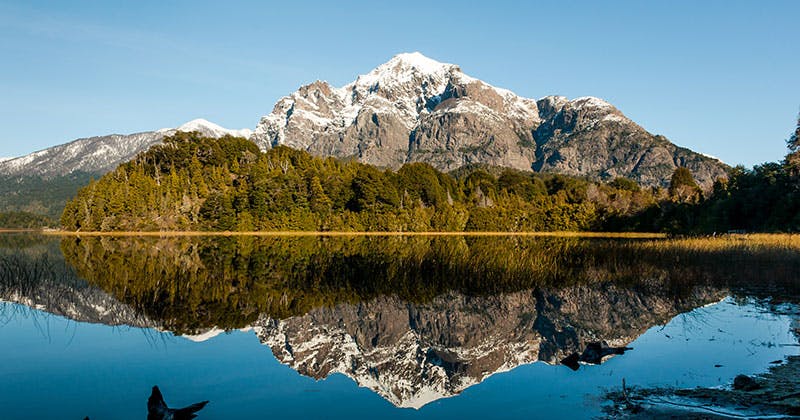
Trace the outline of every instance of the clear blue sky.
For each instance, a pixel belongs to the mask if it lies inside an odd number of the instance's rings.
[[[162,1],[103,2],[99,1],[0,1],[0,156],[17,156],[82,137],[112,133],[127,133],[172,127],[200,116],[230,128],[254,128],[260,116],[270,112],[277,99],[318,78],[341,86],[400,52],[417,51],[437,60],[459,64],[467,74],[535,99],[550,94],[603,97],[653,133],[665,135],[675,143],[718,157],[731,164],[753,164],[781,159],[800,106],[800,1],[672,1],[588,2],[446,1],[359,2],[261,1],[244,2]]]

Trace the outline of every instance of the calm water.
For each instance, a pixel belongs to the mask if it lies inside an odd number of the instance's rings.
[[[726,385],[738,374],[764,372],[771,362],[799,353],[796,263],[792,258],[712,254],[699,255],[648,253],[630,241],[542,238],[67,238],[9,235],[0,238],[0,408],[3,418],[144,418],[151,385],[159,385],[169,405],[182,406],[201,400],[212,400],[198,418],[348,418],[592,417],[601,414],[603,390],[622,384],[692,387]],[[581,363],[576,371],[560,362],[602,341],[607,347],[632,347],[623,354],[604,358],[600,364]]]

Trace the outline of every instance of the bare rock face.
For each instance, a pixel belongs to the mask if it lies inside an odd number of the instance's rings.
[[[538,361],[556,364],[570,354],[583,352],[589,344],[603,341],[613,346],[625,346],[654,325],[664,324],[677,314],[720,299],[724,292],[698,289],[680,304],[663,293],[648,293],[605,285],[601,286],[582,286],[550,291],[526,291],[494,296],[472,297],[454,293],[439,297],[427,304],[411,304],[394,297],[383,297],[357,304],[315,309],[304,315],[281,320],[261,316],[253,328],[260,340],[270,347],[278,360],[305,375],[320,379],[334,373],[341,373],[352,378],[360,385],[371,389],[397,406],[419,408],[435,400],[455,395],[493,374]]]
[[[351,158],[379,166],[396,168],[406,162],[426,162],[446,172],[468,164],[481,163],[527,170],[554,172],[600,179],[612,179],[618,176],[630,177],[645,185],[666,186],[675,168],[681,165],[689,168],[701,186],[708,189],[717,178],[726,176],[726,166],[720,161],[676,146],[662,137],[650,134],[605,101],[590,96],[571,100],[553,95],[536,101],[493,86],[464,74],[458,66],[434,61],[418,53],[398,55],[342,88],[333,88],[325,82],[317,81],[280,100],[271,114],[262,117],[251,139],[264,149],[282,144],[318,155]]]
[[[700,185],[708,190],[717,178],[726,177],[726,166],[717,160],[674,145],[662,136],[652,135],[626,117],[612,105],[600,99],[588,97],[570,101],[562,97],[548,97],[537,102],[548,117],[533,131],[538,150],[534,170],[560,173],[577,176],[587,176],[594,179],[611,179],[621,176],[632,178],[645,185],[667,186],[674,170],[680,166],[689,168]]]

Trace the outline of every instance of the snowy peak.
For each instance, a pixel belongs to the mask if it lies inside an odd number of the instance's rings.
[[[204,119],[195,119],[187,122],[176,128],[176,130],[185,132],[201,130],[205,129],[223,131],[227,131],[219,125],[212,123]]]
[[[535,101],[524,99],[507,90],[497,88],[464,74],[457,65],[439,62],[416,52],[399,54],[348,84],[339,88],[332,88],[328,83],[319,81],[303,86],[290,95],[280,99],[270,114],[262,117],[251,139],[265,150],[280,144],[322,155],[345,157],[355,156],[365,162],[381,166],[397,167],[413,158],[410,153],[411,134],[421,126],[429,115],[463,116],[489,120],[494,124],[506,124],[508,132],[528,130],[539,121]],[[520,136],[513,135],[515,144]],[[464,162],[453,162],[457,167]]]
[[[176,131],[189,132],[196,131],[214,137],[222,137],[225,135],[230,135],[236,137],[249,137],[253,132],[249,129],[241,129],[237,130],[227,129],[204,119],[195,119],[183,124],[175,129]]]
[[[422,112],[428,110],[440,102],[437,98],[443,94],[451,79],[461,72],[458,66],[433,60],[417,52],[400,54],[366,74],[358,76],[354,82],[335,90],[346,107],[342,113],[345,120],[354,120],[363,109],[373,110],[381,114],[396,114],[407,128],[412,128]]]
[[[526,98],[467,75],[457,65],[436,61],[418,52],[397,55],[346,85],[336,88],[323,81],[311,83],[280,99],[269,114],[261,118],[250,139],[265,150],[282,144],[317,155],[352,159],[382,167],[397,168],[408,162],[425,162],[443,171],[451,171],[466,165],[483,164],[526,170],[553,172],[599,180],[627,177],[649,186],[666,186],[676,166],[688,167],[702,187],[709,188],[717,178],[726,176],[724,165],[683,148],[679,148],[642,128],[605,100],[588,96],[574,99],[558,96],[548,96],[537,100]]]
[[[457,66],[447,63],[443,63],[432,59],[425,56],[419,52],[412,52],[410,53],[401,53],[396,55],[388,62],[383,65],[389,67],[403,66],[413,68],[424,73],[435,73],[444,69]]]
[[[576,98],[569,102],[576,107],[581,107],[604,108],[614,108],[611,104],[604,100],[596,97],[588,96]]]
[[[537,100],[526,98],[467,75],[456,65],[433,60],[418,52],[399,54],[341,88],[334,88],[324,81],[312,83],[279,100],[270,114],[262,117],[250,139],[264,150],[280,144],[321,156],[330,156],[352,159],[382,167],[397,168],[408,162],[425,162],[443,171],[450,171],[466,165],[483,164],[526,170],[553,172],[599,180],[627,177],[649,186],[666,186],[675,167],[689,167],[701,187],[710,188],[714,181],[726,174],[724,165],[672,144],[646,131],[605,100],[589,96],[570,99],[560,96],[548,96]]]
[[[406,53],[396,55],[390,60],[364,75],[359,76],[356,81],[345,87],[365,86],[370,87],[382,84],[397,85],[409,82],[415,79],[430,79],[439,80],[445,78],[449,73],[460,70],[456,65],[438,62],[425,56],[418,52]]]

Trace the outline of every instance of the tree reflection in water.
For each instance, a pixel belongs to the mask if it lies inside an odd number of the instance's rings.
[[[659,240],[504,237],[353,237],[220,237],[196,238],[66,237],[61,240],[61,253],[40,245],[3,250],[0,278],[4,299],[42,306],[48,311],[84,321],[154,327],[192,336],[219,329],[252,328],[280,361],[315,379],[340,371],[399,406],[418,407],[438,398],[454,395],[494,373],[538,360],[554,364],[599,346],[626,346],[653,325],[664,324],[676,315],[731,295],[770,297],[794,300],[800,264],[795,244],[731,241],[727,243]]]

